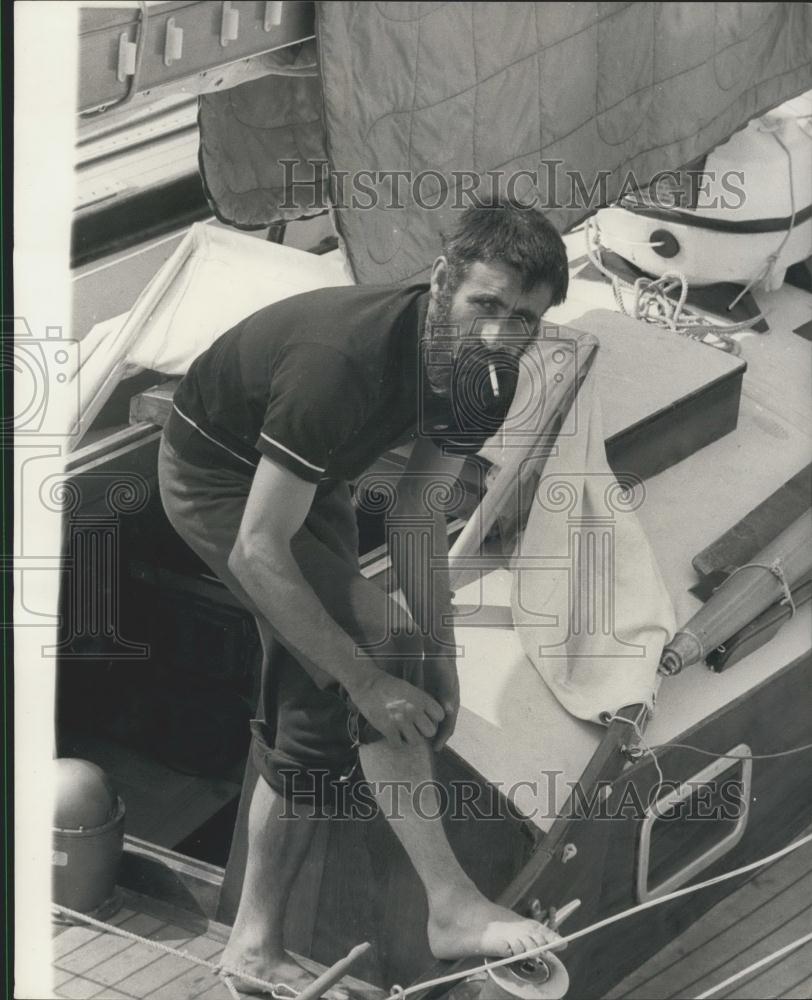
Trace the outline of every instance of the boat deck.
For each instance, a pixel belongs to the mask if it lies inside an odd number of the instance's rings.
[[[740,970],[812,931],[812,843],[760,870],[608,994],[604,1000],[660,1000],[696,997]],[[174,955],[89,926],[54,924],[52,996],[74,1000],[231,1000],[227,988],[211,970]],[[128,890],[121,890],[124,904],[110,922],[127,931],[217,963],[228,934],[228,927]],[[812,942],[807,944],[715,995],[728,1000],[779,998],[783,1000],[810,1000],[812,996]],[[358,1000],[383,1000],[384,992],[350,976],[344,981]],[[324,967],[303,957],[300,961],[317,974]]]
[[[711,909],[700,919],[610,992],[604,1000],[660,1000],[696,997],[718,985],[734,974],[812,931],[812,844],[808,844],[769,866],[758,870],[745,884]],[[721,1000],[769,1000],[810,1000],[812,996],[812,941],[713,995]]]
[[[232,1000],[224,982],[210,969],[176,955],[164,953],[146,943],[135,942],[109,931],[103,931],[87,925],[54,923],[52,996],[77,1000],[99,998],[103,1000]],[[122,906],[108,922],[153,942],[187,952],[210,963],[218,963],[229,933],[228,927],[128,890],[121,890]],[[348,975],[343,981],[357,1000],[383,1000],[384,992]],[[297,955],[298,962],[316,975],[324,971],[323,965]]]

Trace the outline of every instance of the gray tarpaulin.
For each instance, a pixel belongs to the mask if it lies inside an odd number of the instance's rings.
[[[511,182],[520,198],[538,195],[562,230],[584,216],[593,184],[599,200],[614,198],[632,177],[643,184],[660,170],[687,164],[724,140],[755,115],[812,86],[812,7],[793,3],[328,3],[317,3],[318,77],[271,76],[200,98],[201,167],[213,205],[221,218],[247,228],[312,214],[323,207],[325,166],[310,162],[329,159],[336,222],[357,280],[364,282],[400,281],[422,273],[439,248],[440,234],[476,173],[487,178],[478,191],[483,198],[491,191],[487,171],[497,171],[501,185]]]

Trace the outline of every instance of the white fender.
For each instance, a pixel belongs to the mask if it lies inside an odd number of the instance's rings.
[[[602,209],[596,215],[601,245],[625,258],[650,275],[680,272],[692,286],[723,282],[757,282],[768,290],[778,290],[787,267],[812,255],[812,130],[810,126],[811,97],[804,95],[755,120],[707,155],[696,209],[648,203]]]

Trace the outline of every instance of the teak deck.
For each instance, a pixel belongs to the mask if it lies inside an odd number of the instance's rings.
[[[812,845],[808,845],[757,872],[733,894],[725,898],[657,955],[607,994],[606,1000],[669,1000],[694,997],[747,966],[812,930]],[[54,925],[54,996],[74,1000],[230,1000],[226,986],[206,969],[123,938],[85,926]],[[127,930],[217,962],[229,930],[225,926],[123,889],[123,906],[111,921]],[[812,996],[812,944],[807,944],[719,994],[720,1000],[754,1000],[760,998],[807,1000]],[[360,1000],[383,1000],[384,992],[352,978],[345,981]],[[323,968],[315,962],[301,960],[315,971]]]
[[[103,1000],[232,1000],[228,989],[211,970],[176,956],[163,953],[146,945],[88,926],[55,924],[53,956],[54,996],[82,1000],[93,997]],[[110,922],[131,932],[215,963],[219,960],[229,932],[226,926],[124,889],[122,907]],[[384,992],[352,977],[343,980],[357,1000],[383,1000]],[[319,963],[300,957],[299,961],[316,975],[325,969]]]
[[[719,903],[654,957],[625,979],[606,996],[606,1000],[660,1000],[694,997],[722,982],[730,976],[812,931],[812,843],[768,866],[759,870],[735,892]],[[720,1000],[769,1000],[808,1000],[812,995],[812,943],[808,943],[717,994]]]

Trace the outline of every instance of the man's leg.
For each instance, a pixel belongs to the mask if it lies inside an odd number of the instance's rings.
[[[247,856],[241,896],[229,941],[221,960],[224,967],[243,971],[267,981],[286,984],[300,991],[315,978],[290,958],[283,948],[283,923],[290,892],[311,843],[317,820],[300,805],[292,819],[290,808],[284,816],[285,799],[259,774],[251,796],[247,827]],[[258,610],[228,568],[227,561],[239,528],[251,480],[247,477],[230,479],[226,473],[200,469],[183,461],[162,440],[158,466],[161,496],[169,521],[183,539],[257,619],[264,655],[263,676],[267,669],[274,641],[270,628],[258,615]],[[242,992],[255,993],[257,989],[238,979],[237,983]],[[334,999],[346,997],[346,992],[337,988],[325,994]],[[275,662],[279,649],[273,649]]]
[[[256,784],[251,801],[248,824],[248,855],[240,903],[229,941],[221,960],[224,968],[239,970],[275,983],[282,982],[300,991],[313,978],[286,954],[283,942],[283,928],[286,909],[292,886],[312,841],[316,822],[298,807],[294,819],[289,809],[285,812],[285,799],[260,777]],[[247,993],[252,991],[251,985],[239,984]]]
[[[404,847],[427,893],[429,908],[428,939],[432,951],[436,958],[451,959],[472,956],[505,957],[556,939],[556,935],[534,920],[526,919],[490,901],[479,891],[460,865],[448,841],[440,819],[439,796],[432,782],[432,752],[427,742],[415,747],[393,748],[382,739],[360,747],[361,761],[365,777],[374,790],[392,786],[391,782],[402,782],[408,793],[399,799],[395,818],[390,818],[390,826]],[[421,787],[421,814],[416,811],[414,800],[407,790]],[[387,795],[378,797],[378,804],[386,817]]]
[[[441,820],[425,819],[439,811],[423,797],[421,814],[416,811],[410,795],[402,804],[402,819],[393,820],[391,826],[404,847],[427,893],[430,914],[428,930],[429,942],[436,957],[449,959],[478,955],[501,957],[557,939],[556,935],[534,920],[529,920],[495,904],[482,895],[460,865],[448,841]],[[422,640],[407,628],[411,621],[379,587],[362,577],[358,567],[313,537],[304,535],[294,550],[303,572],[335,619],[377,660],[382,669],[391,669],[413,683],[422,684]],[[364,733],[359,755],[366,780],[374,787],[392,788],[392,782],[405,782],[414,789],[432,780],[432,752],[428,743],[412,748],[393,749],[382,738],[372,742]],[[326,525],[318,525],[319,536],[330,538]],[[387,790],[378,804],[386,816]]]
[[[284,923],[292,888],[313,840],[322,799],[319,793],[319,775],[314,776],[313,793],[297,795],[295,801],[286,799],[282,792],[285,779],[269,761],[275,759],[275,751],[263,742],[261,752],[252,754],[259,773],[251,798],[248,820],[247,855],[240,899],[228,944],[221,959],[224,968],[245,972],[272,983],[283,983],[299,992],[315,978],[288,955],[284,946]],[[276,645],[266,621],[257,618],[266,663],[275,674],[275,678],[264,677],[266,682],[277,681],[270,692],[266,689],[263,700],[286,702],[294,692],[284,681],[297,686],[299,679],[289,673],[289,653]],[[243,993],[255,993],[258,989],[240,978],[236,982]],[[348,997],[346,991],[336,987],[325,995],[333,1000]],[[306,676],[298,672],[306,685],[313,688]],[[299,774],[302,781],[307,783],[307,775]]]
[[[426,888],[430,906],[430,940],[439,957],[460,957],[470,954],[503,955],[520,950],[520,941],[539,938],[546,932],[541,927],[487,901],[461,870],[439,821],[428,821],[409,809],[405,818],[392,824]],[[257,946],[278,945],[281,920],[292,884],[311,839],[313,820],[304,815],[297,819],[280,819],[278,799],[260,776],[249,810],[248,858],[240,906],[223,962],[275,982],[274,966],[263,951],[262,964],[250,967]],[[347,502],[331,497],[323,505],[315,505],[308,519],[315,533],[303,532],[296,552],[301,568],[338,622],[362,644],[386,639],[381,630],[388,620],[386,594],[361,576],[357,564],[354,515]],[[198,469],[179,463],[163,445],[159,463],[162,499],[170,520],[184,539],[249,609],[257,610],[227,568],[227,559],[241,519],[244,500],[239,491],[229,487],[220,496]],[[431,778],[430,750],[426,747],[415,750],[393,750],[381,741],[361,748],[361,760],[368,781],[414,781],[415,785]],[[453,911],[456,905],[468,914],[463,926]],[[507,935],[502,924],[515,925]]]

